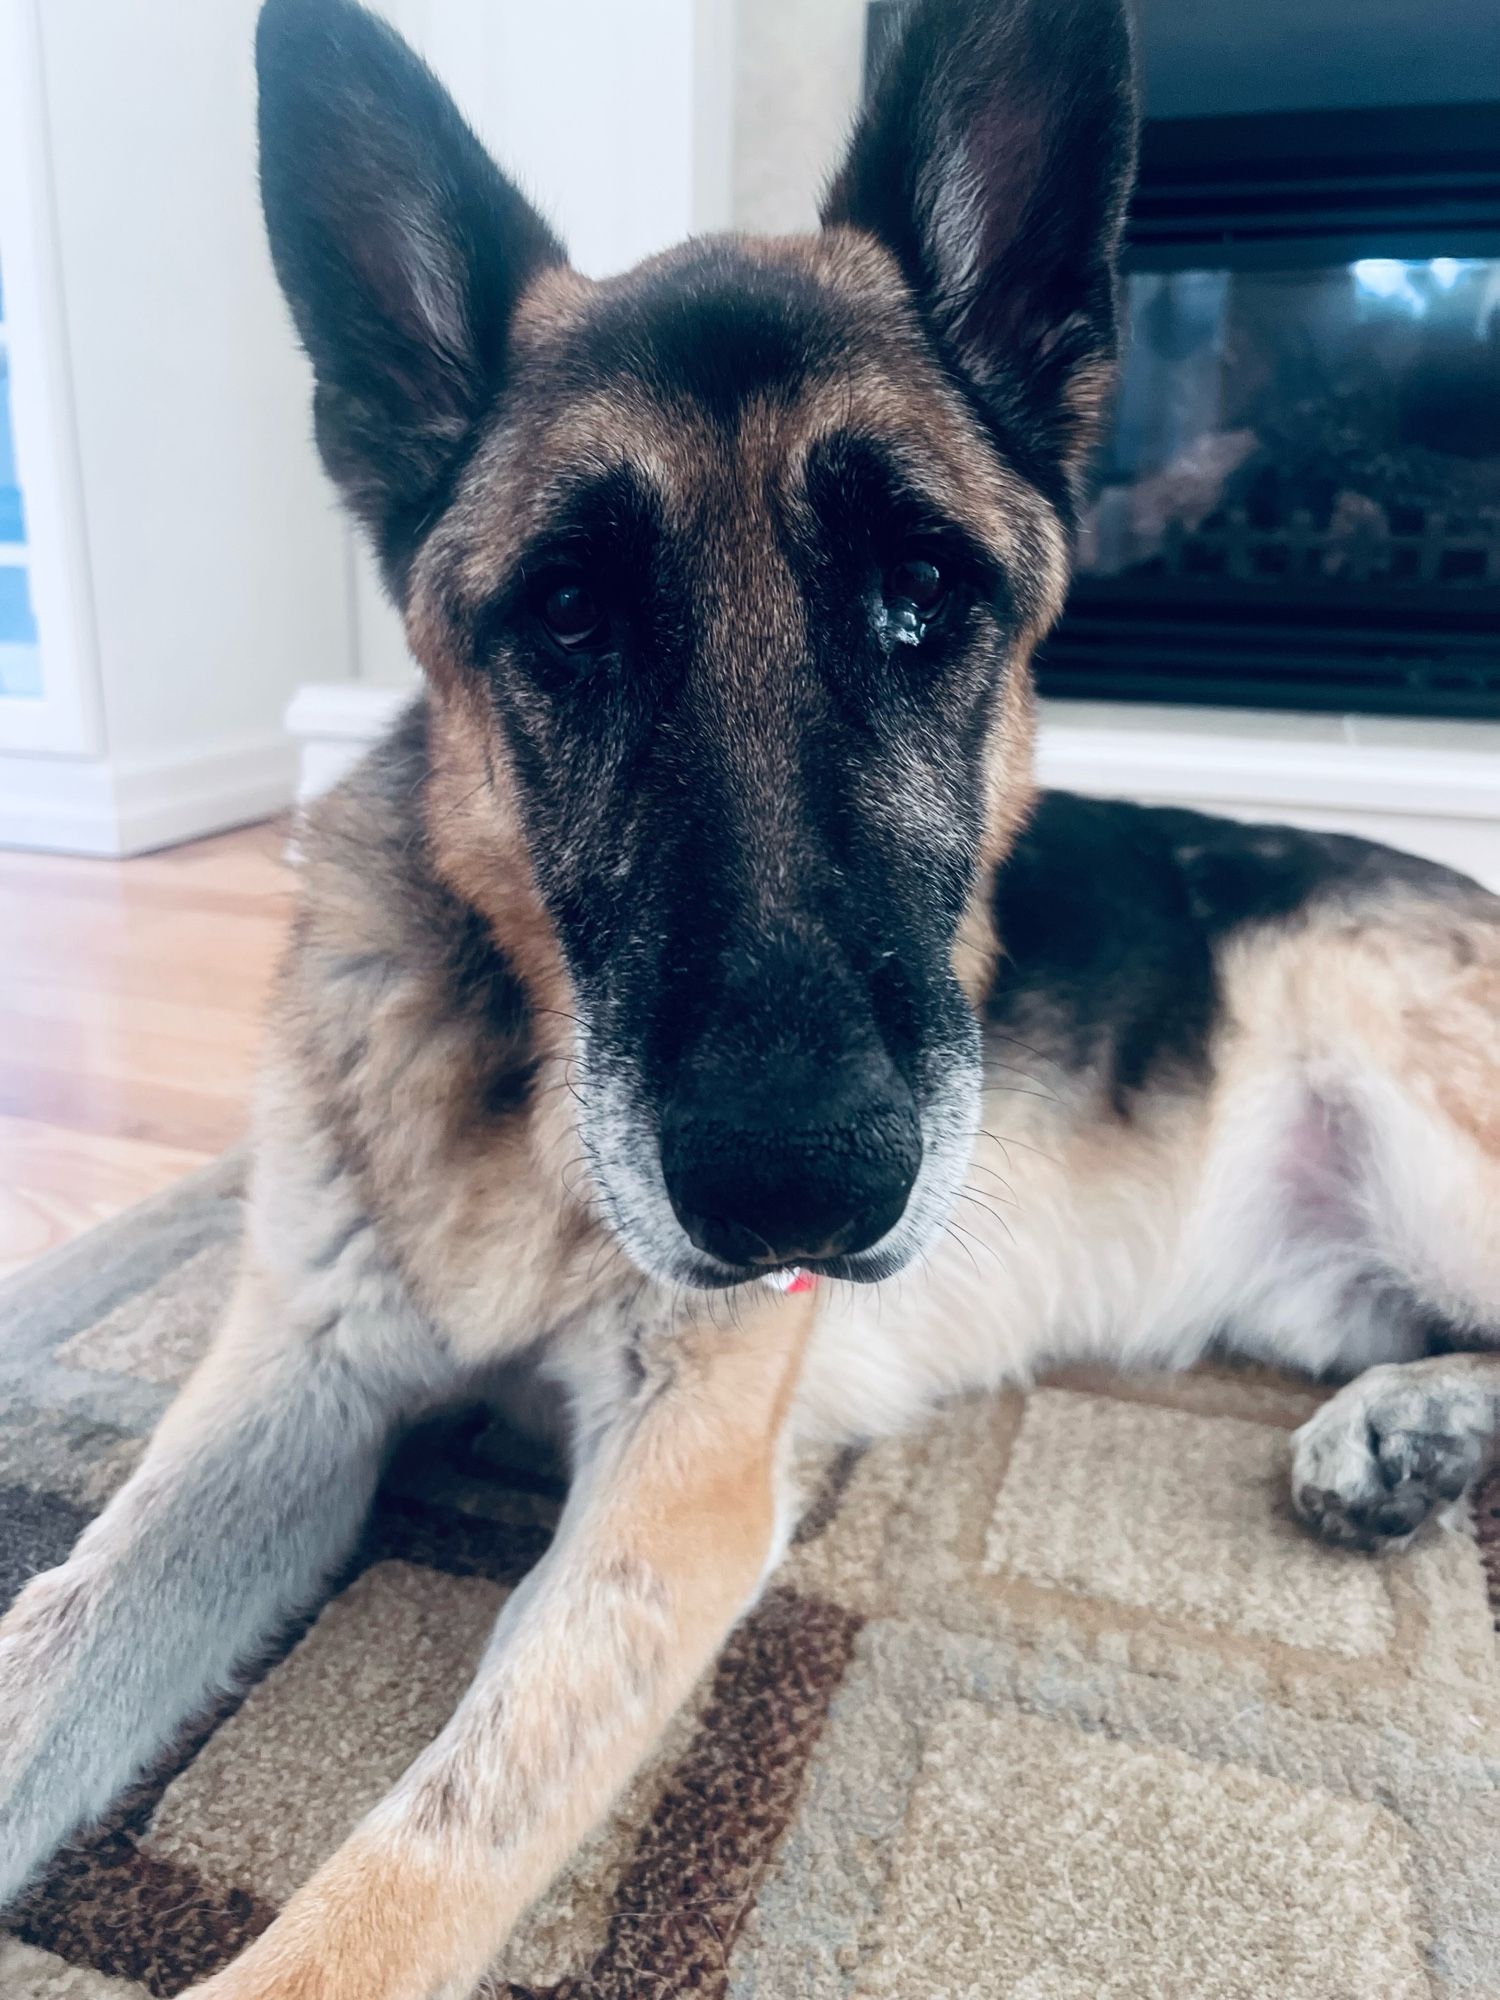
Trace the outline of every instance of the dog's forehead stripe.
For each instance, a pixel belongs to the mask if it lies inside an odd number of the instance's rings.
[[[609,342],[658,349],[664,363],[679,359],[690,376],[703,368],[702,354],[679,350],[684,335],[696,350],[699,326],[710,325],[752,368],[779,361],[796,370],[806,365],[823,343],[866,340],[877,325],[912,327],[912,302],[895,262],[873,239],[850,231],[828,231],[820,238],[758,238],[741,236],[701,239],[671,249],[616,277],[595,281],[565,266],[539,270],[517,306],[511,333],[522,351],[583,332],[595,343],[593,362],[607,366]]]

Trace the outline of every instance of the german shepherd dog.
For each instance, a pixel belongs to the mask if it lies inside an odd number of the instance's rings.
[[[1295,1439],[1292,1497],[1311,1529],[1338,1543],[1399,1541],[1476,1478],[1499,1428],[1500,1172],[1500,904],[1457,875],[1359,842],[1035,792],[1027,660],[1061,605],[1085,465],[1108,401],[1116,344],[1114,265],[1134,148],[1129,39],[1119,0],[927,0],[912,13],[809,239],[695,241],[608,282],[587,282],[400,40],[349,0],[268,0],[259,27],[263,196],[276,266],[316,377],[316,433],[326,465],[374,544],[429,685],[420,705],[307,823],[301,901],[264,1067],[245,1265],[219,1336],[134,1474],[61,1567],[32,1581],[0,1630],[0,1888],[13,1893],[326,1578],[354,1539],[396,1426],[506,1373],[560,1410],[573,1483],[552,1550],[506,1605],[473,1685],[443,1733],[245,1955],[199,1990],[220,2000],[463,2000],[519,1914],[615,1795],[773,1569],[795,1516],[791,1446],[888,1433],[955,1392],[1026,1380],[1044,1359],[1188,1365],[1211,1345],[1351,1379]],[[992,1192],[1010,1201],[995,1258],[970,1259]],[[917,1259],[929,1282],[881,1299]]]

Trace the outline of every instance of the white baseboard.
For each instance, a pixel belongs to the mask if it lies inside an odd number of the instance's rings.
[[[317,796],[339,781],[370,745],[380,737],[411,700],[418,686],[392,688],[353,683],[307,684],[297,690],[286,712],[285,725],[298,750],[297,798],[302,802]]]
[[[30,752],[0,756],[0,846],[108,856],[118,852],[118,829],[113,773],[103,760],[62,758]]]
[[[1122,704],[1041,703],[1038,768],[1043,783],[1065,789],[1361,835],[1456,867],[1500,892],[1500,723],[1334,716]]]
[[[298,763],[294,744],[279,735],[136,760],[80,759],[27,754],[0,757],[0,845],[116,858],[134,855],[268,817],[293,803]]]

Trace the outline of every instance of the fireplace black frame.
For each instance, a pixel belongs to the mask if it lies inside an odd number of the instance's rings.
[[[1364,257],[1500,257],[1500,101],[1461,104],[1308,111],[1148,120],[1143,130],[1138,178],[1127,226],[1124,259],[1127,270],[1159,271],[1201,264],[1206,255],[1231,253],[1236,268],[1341,263]]]
[[[1197,268],[1286,269],[1334,266],[1365,258],[1500,257],[1500,102],[1321,112],[1290,112],[1147,121],[1124,250],[1126,271],[1159,272]],[[1369,582],[1354,590],[1236,588],[1231,575],[1198,579],[1082,575],[1076,580],[1063,620],[1037,659],[1038,686],[1047,697],[1500,718],[1500,579],[1464,591]]]

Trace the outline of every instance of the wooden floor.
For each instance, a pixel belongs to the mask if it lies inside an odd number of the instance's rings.
[[[283,858],[285,825],[269,823],[123,863],[0,851],[0,1274],[163,1187],[224,1150],[243,1135],[264,1006],[290,915],[292,876]]]

